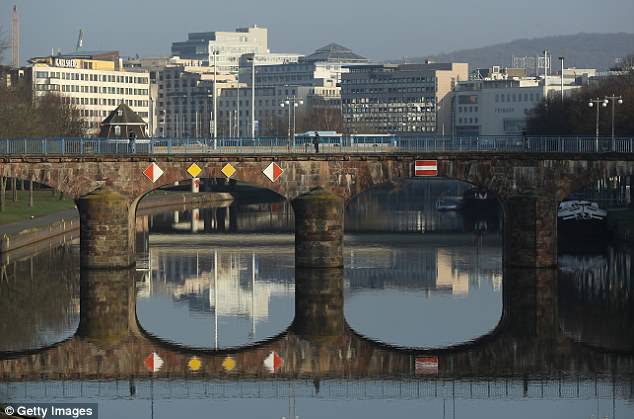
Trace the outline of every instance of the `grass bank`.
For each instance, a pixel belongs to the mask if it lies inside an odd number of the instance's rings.
[[[58,194],[54,196],[51,190],[45,190],[33,191],[33,196],[34,206],[29,208],[29,192],[20,190],[16,192],[18,197],[17,203],[12,200],[13,195],[11,191],[6,191],[5,210],[0,215],[0,225],[13,223],[62,211],[69,209],[75,208],[75,202],[71,199],[65,198],[60,200]]]

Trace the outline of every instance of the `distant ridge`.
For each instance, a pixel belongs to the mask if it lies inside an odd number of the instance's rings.
[[[547,49],[552,53],[554,69],[559,65],[557,57],[562,56],[566,57],[565,63],[566,67],[607,69],[615,64],[615,59],[634,53],[634,34],[624,33],[598,34],[581,33],[573,35],[566,35],[527,39],[521,39],[480,48],[459,50],[449,53],[414,58],[408,57],[406,62],[423,62],[426,58],[439,62],[468,62],[471,68],[487,67],[494,65],[511,66],[513,56],[534,56],[542,53],[543,49]],[[399,62],[402,60],[392,60],[389,62]]]

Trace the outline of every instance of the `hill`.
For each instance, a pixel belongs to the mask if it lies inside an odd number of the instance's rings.
[[[544,49],[548,49],[551,53],[553,58],[553,67],[558,66],[557,57],[562,56],[566,57],[565,63],[566,67],[607,69],[615,64],[615,59],[634,53],[634,34],[623,33],[601,34],[580,33],[573,35],[566,35],[527,39],[520,39],[505,43],[480,48],[455,51],[450,53],[414,58],[408,58],[408,62],[423,62],[426,58],[439,62],[468,62],[471,68],[484,68],[493,65],[512,66],[512,56],[532,56],[541,55]]]

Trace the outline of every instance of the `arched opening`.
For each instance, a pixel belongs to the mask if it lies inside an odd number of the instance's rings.
[[[137,284],[136,313],[139,324],[144,332],[163,341],[191,348],[207,350],[234,348],[254,345],[278,335],[291,325],[294,314],[294,277],[293,212],[290,203],[283,197],[267,189],[238,181],[213,178],[203,178],[183,181],[156,189],[138,200],[136,215],[136,234],[137,270],[142,278]]]
[[[79,215],[73,200],[50,186],[32,181],[27,177],[1,177],[0,182],[0,317],[0,352],[21,352],[38,350],[65,340],[75,335],[79,322]]]
[[[408,179],[397,184],[381,185],[361,193],[349,202],[346,213],[345,272],[345,313],[348,324],[358,333],[370,339],[401,347],[432,348],[452,346],[474,340],[496,328],[502,316],[502,212],[496,196],[492,193],[463,182],[437,178],[431,179]]]

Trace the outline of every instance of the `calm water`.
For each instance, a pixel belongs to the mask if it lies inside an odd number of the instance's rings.
[[[427,184],[406,183],[399,189],[377,189],[352,201],[346,213],[345,268],[343,275],[343,313],[349,333],[362,339],[323,345],[300,340],[302,360],[320,352],[321,368],[331,372],[316,379],[306,364],[289,362],[284,368],[300,368],[292,381],[271,376],[211,377],[132,379],[106,374],[109,357],[119,357],[117,333],[109,326],[98,334],[102,346],[113,345],[100,355],[104,373],[87,379],[41,381],[10,374],[0,359],[0,374],[7,378],[0,386],[0,401],[98,401],[102,418],[136,417],[159,418],[207,416],[241,418],[405,417],[518,418],[624,418],[634,416],[631,357],[634,346],[632,266],[632,250],[614,247],[595,255],[562,255],[554,301],[556,311],[554,336],[547,325],[522,330],[524,322],[535,315],[523,305],[540,300],[540,289],[513,288],[523,280],[515,273],[503,276],[501,222],[496,214],[481,218],[459,212],[440,213],[433,208],[437,198],[460,195],[466,187],[456,183],[431,182]],[[241,363],[240,348],[284,340],[295,316],[295,281],[292,210],[286,202],[260,203],[236,201],[221,208],[178,208],[137,219],[138,264],[129,301],[113,302],[99,295],[90,297],[113,319],[132,306],[142,334],[179,350],[224,350]],[[4,262],[0,284],[0,351],[32,351],[72,338],[80,322],[80,277],[78,245],[61,244]],[[554,347],[565,338],[580,346],[581,361],[563,374],[543,376],[538,367],[558,361],[564,354],[548,352],[522,366],[526,372],[486,373],[485,364],[499,369],[510,359],[526,357],[521,345],[531,346],[534,338],[544,347]],[[507,297],[521,302],[508,318],[516,335],[485,353],[462,360],[454,348],[476,347],[502,328]],[[411,371],[389,356],[391,348],[410,348],[441,357],[441,374],[414,371],[415,351],[411,354]],[[618,370],[602,369],[602,357],[621,356]],[[109,290],[107,272],[92,282]],[[53,375],[67,372],[53,365]],[[337,359],[350,366],[341,371]],[[537,308],[538,326],[544,324]],[[29,357],[15,352],[10,358]],[[111,273],[112,285],[118,276]]]

